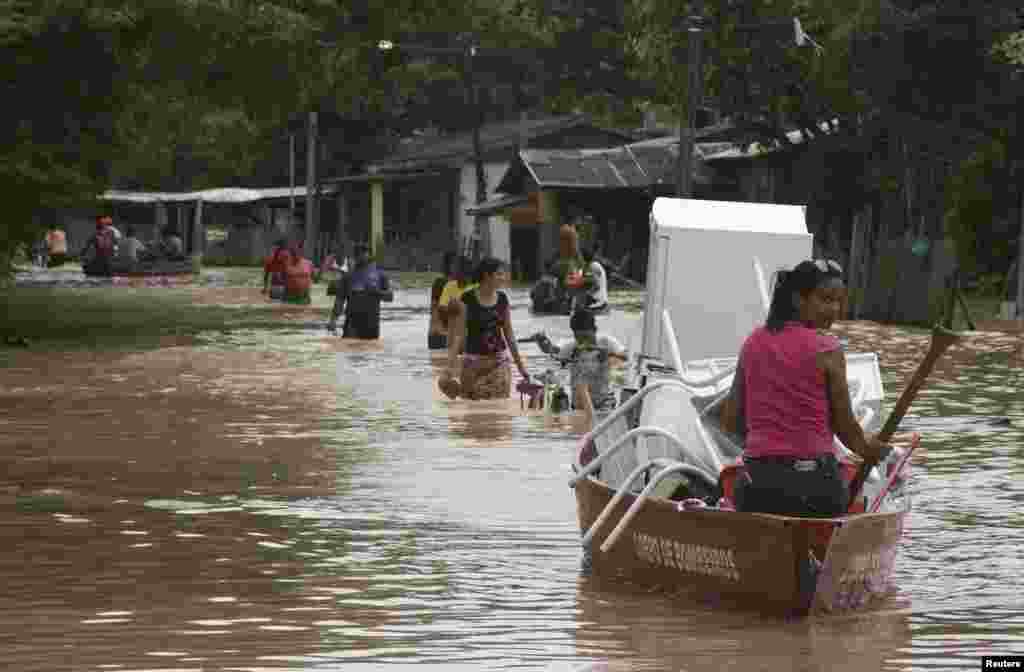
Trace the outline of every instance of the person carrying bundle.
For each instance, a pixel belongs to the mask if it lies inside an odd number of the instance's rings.
[[[439,382],[440,389],[451,398],[462,396],[470,400],[510,398],[512,389],[511,380],[510,354],[523,378],[528,382],[530,378],[519,352],[512,325],[510,305],[507,295],[501,289],[507,284],[508,276],[504,262],[490,256],[481,261],[476,274],[479,285],[451,303],[454,313],[450,324],[448,348],[449,364]],[[462,358],[461,375],[457,376],[463,345],[465,353]]]

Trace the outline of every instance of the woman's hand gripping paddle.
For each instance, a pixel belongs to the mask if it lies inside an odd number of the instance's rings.
[[[901,395],[877,437],[883,443],[890,441],[898,426],[939,359],[951,345],[960,339],[960,335],[937,324],[933,329],[929,349]],[[857,499],[870,471],[879,461],[865,459],[850,485],[849,491],[850,495],[849,499],[851,506]]]

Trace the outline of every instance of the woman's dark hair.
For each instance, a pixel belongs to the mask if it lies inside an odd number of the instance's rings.
[[[791,270],[781,270],[776,273],[775,285],[765,326],[771,332],[777,332],[782,330],[786,322],[797,320],[799,315],[798,309],[793,299],[794,294],[805,296],[828,280],[841,277],[841,270],[835,262],[827,262],[823,260],[803,261]],[[827,270],[822,270],[823,265]]]
[[[481,282],[485,274],[492,274],[496,273],[505,267],[505,262],[500,259],[493,257],[486,257],[478,263],[475,273],[475,278],[476,282]]]
[[[590,311],[583,309],[578,309],[573,314],[570,320],[570,329],[575,332],[580,331],[597,331],[595,315]]]
[[[593,245],[588,244],[582,247],[581,252],[582,257],[585,262],[589,263],[593,261],[595,256],[595,249]]]

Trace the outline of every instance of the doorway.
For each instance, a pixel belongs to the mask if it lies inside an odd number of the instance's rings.
[[[534,280],[539,277],[538,260],[538,251],[540,244],[540,238],[538,229],[536,225],[522,225],[518,226],[512,225],[510,229],[511,266],[514,274],[518,272],[517,280]]]

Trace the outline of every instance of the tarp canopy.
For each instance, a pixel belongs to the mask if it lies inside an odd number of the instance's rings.
[[[150,203],[181,203],[201,200],[206,203],[239,204],[267,200],[287,198],[293,195],[297,198],[305,198],[307,192],[306,187],[297,186],[293,189],[289,187],[265,188],[219,188],[188,192],[158,192],[109,190],[100,197],[104,200],[117,202]],[[327,185],[321,188],[321,193],[333,193],[337,188]]]

